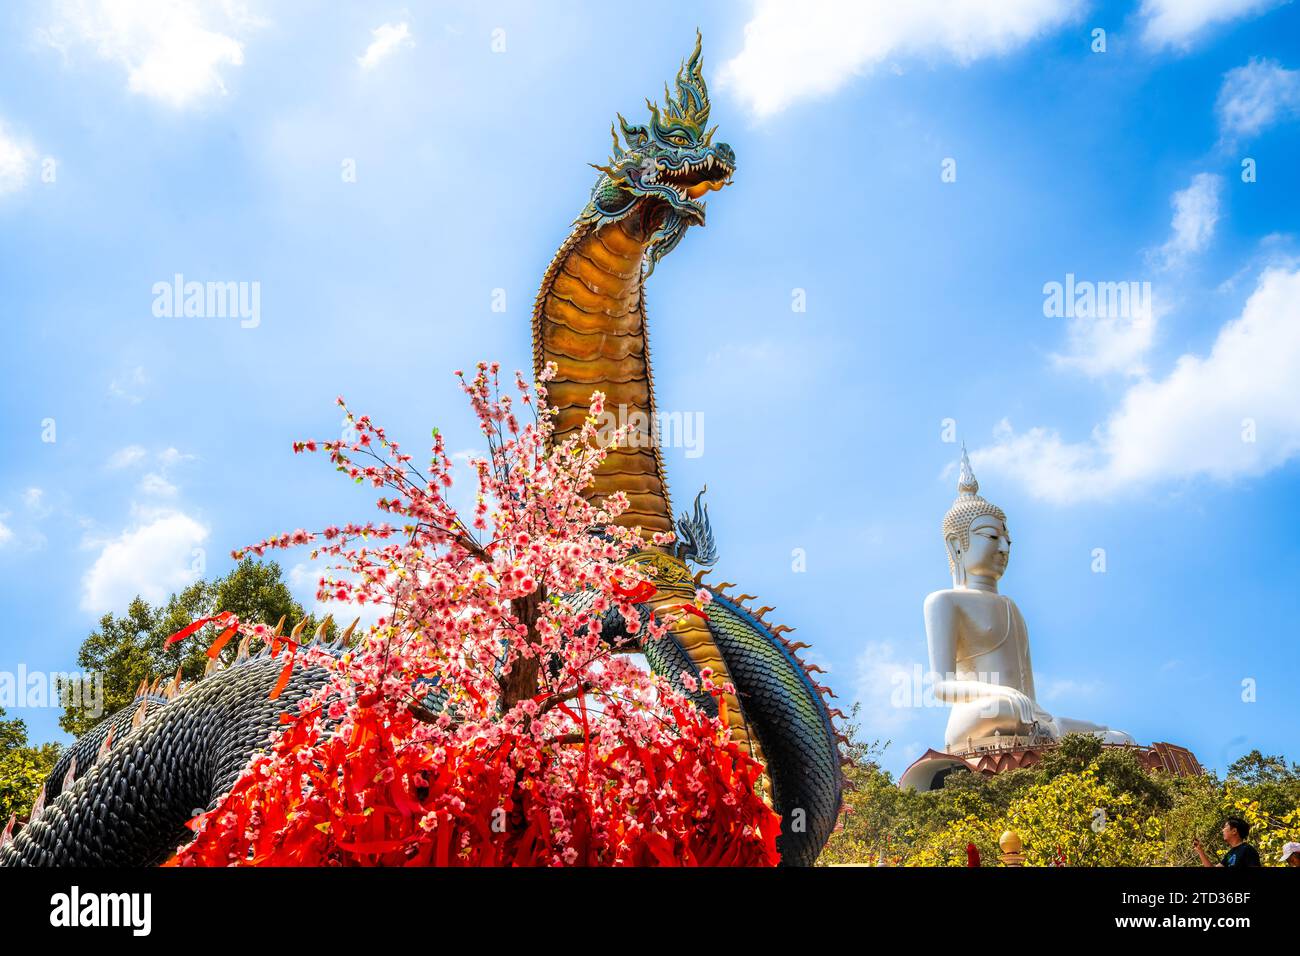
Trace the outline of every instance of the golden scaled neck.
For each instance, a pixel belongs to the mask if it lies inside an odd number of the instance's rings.
[[[561,440],[580,428],[587,415],[593,391],[605,393],[605,419],[610,431],[625,424],[630,432],[627,444],[609,453],[589,491],[589,497],[600,498],[615,491],[625,491],[632,506],[618,521],[625,527],[640,526],[647,533],[672,530],[672,510],[661,454],[652,437],[656,413],[641,276],[646,237],[640,216],[599,227],[579,225],[557,253],[543,281],[533,313],[534,359],[537,371],[554,361],[558,372],[547,388],[551,405],[559,410],[554,438]]]

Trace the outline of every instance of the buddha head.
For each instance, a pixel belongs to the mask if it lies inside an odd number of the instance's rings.
[[[955,587],[964,587],[969,578],[976,577],[996,582],[1006,570],[1011,541],[1006,525],[1006,515],[1001,509],[978,494],[979,486],[972,472],[966,449],[963,445],[958,487],[958,497],[943,519],[942,528],[950,569]]]

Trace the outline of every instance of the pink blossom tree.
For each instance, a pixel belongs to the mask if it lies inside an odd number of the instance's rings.
[[[377,506],[394,521],[295,531],[263,540],[246,551],[307,546],[331,568],[319,581],[318,599],[377,607],[381,615],[358,646],[336,656],[258,623],[222,618],[221,645],[235,637],[266,642],[286,663],[272,695],[280,694],[296,665],[326,668],[330,680],[296,707],[268,752],[256,757],[219,807],[194,821],[196,837],[174,860],[186,864],[407,865],[514,865],[775,864],[779,819],[755,792],[763,768],[731,741],[725,724],[706,715],[603,633],[605,617],[618,614],[637,641],[664,640],[674,621],[651,616],[644,624],[636,606],[656,592],[642,567],[624,561],[648,540],[614,521],[629,505],[621,491],[594,503],[583,495],[608,451],[596,434],[604,397],[596,392],[582,430],[555,443],[543,380],[532,388],[516,373],[514,395],[502,393],[498,366],[480,363],[472,380],[457,372],[489,446],[486,458],[471,461],[478,483],[473,515],[463,516],[447,501],[454,468],[437,429],[425,473],[367,416],[348,415],[356,440],[296,442],[295,451],[326,452],[338,470],[381,491]],[[674,613],[699,613],[707,592]]]

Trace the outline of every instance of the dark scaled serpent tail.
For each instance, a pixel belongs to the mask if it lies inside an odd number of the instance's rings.
[[[263,653],[211,674],[170,700],[148,694],[83,736],[67,750],[45,784],[45,805],[11,842],[0,848],[0,865],[120,867],[160,864],[192,836],[185,825],[197,812],[209,809],[230,789],[254,753],[266,748],[272,731],[279,727],[279,716],[325,683],[328,671],[319,667],[296,667],[278,700],[269,697],[285,662]],[[114,736],[105,753],[103,743],[111,727]],[[61,784],[71,770],[75,780],[65,789]]]
[[[772,806],[783,819],[778,846],[784,866],[813,865],[835,826],[841,806],[843,781],[838,743],[842,740],[830,718],[839,711],[828,708],[821,697],[825,690],[815,683],[795,654],[744,606],[717,595],[707,609],[710,631],[728,664],[749,723],[760,744],[767,763]],[[698,679],[698,671],[680,647],[670,637],[647,645],[646,656],[651,668],[683,691],[680,675],[684,672]],[[716,716],[716,706],[710,696],[695,693],[695,703]]]
[[[784,866],[809,866],[815,862],[835,826],[841,808],[843,787],[841,743],[848,742],[835,728],[833,718],[844,715],[826,701],[833,694],[813,678],[820,668],[803,664],[797,652],[806,645],[789,641],[784,635],[793,629],[767,623],[768,606],[753,610],[746,603],[753,595],[728,596],[729,582],[710,587],[704,581],[706,571],[689,578],[681,560],[650,551],[631,559],[655,566],[659,595],[652,602],[656,609],[692,599],[697,586],[709,587],[713,599],[705,606],[711,650],[722,658],[741,710],[728,719],[734,730],[742,726],[757,745],[754,751],[767,767],[770,803],[783,820],[778,846]],[[681,675],[699,680],[701,654],[683,644],[677,627],[662,639],[642,645],[649,666],[712,715],[718,715],[715,699],[699,690],[691,694]],[[616,611],[605,618],[607,637],[624,636]],[[648,615],[651,606],[643,605],[642,614]]]
[[[783,865],[804,866],[813,865],[835,826],[841,806],[843,782],[838,734],[831,719],[836,712],[822,699],[831,692],[814,681],[810,669],[799,660],[792,648],[745,605],[717,594],[707,608],[709,627],[738,687],[741,704],[766,757],[772,788],[772,805],[782,818],[782,833],[778,843]]]
[[[328,673],[321,667],[297,667],[277,700],[269,699],[284,664],[266,651],[211,674],[178,694],[179,682],[167,693],[150,690],[67,748],[45,783],[43,804],[17,836],[0,848],[0,865],[117,867],[159,864],[191,837],[185,824],[198,812],[209,810],[231,788],[253,755],[266,748],[281,716],[325,683]],[[828,693],[797,658],[799,646],[781,636],[788,630],[765,622],[766,607],[754,612],[744,603],[747,595],[731,598],[722,584],[707,607],[707,633],[712,652],[720,653],[735,689],[738,712],[728,715],[733,728],[746,727],[755,752],[766,765],[770,801],[783,820],[778,845],[784,865],[812,865],[827,840],[839,812],[842,785],[833,710],[822,699]],[[701,691],[689,692],[682,675],[701,678],[700,649],[686,646],[680,633],[672,633],[643,647],[650,666],[716,717],[717,700]],[[659,606],[691,599],[703,575],[690,579],[682,562],[656,551],[632,557],[658,566],[659,598],[639,607],[644,618]],[[612,610],[605,619],[606,639],[626,639],[621,617]],[[583,595],[571,598],[580,608]]]
[[[268,697],[284,665],[265,651],[212,674],[177,695],[145,694],[69,746],[46,782],[44,806],[0,851],[0,865],[122,867],[160,864],[192,836],[185,825],[198,812],[211,809],[233,785],[253,755],[265,749],[283,714],[324,684],[328,673],[320,667],[296,667],[278,700]],[[837,739],[824,693],[795,655],[798,648],[740,600],[728,597],[723,586],[707,607],[709,633],[727,662],[747,724],[757,738],[768,769],[771,802],[783,820],[778,845],[784,865],[812,865],[839,815],[841,784]],[[683,673],[699,679],[700,668],[672,634],[644,648],[650,667],[685,692]],[[606,638],[623,638],[621,618],[613,611],[606,617]],[[717,715],[716,699],[697,690],[692,696],[710,715]]]

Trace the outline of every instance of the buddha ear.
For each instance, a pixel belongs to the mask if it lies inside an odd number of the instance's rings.
[[[955,535],[947,535],[945,539],[945,544],[953,570],[954,577],[960,584],[965,582],[965,571],[963,563],[959,538]]]

